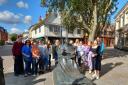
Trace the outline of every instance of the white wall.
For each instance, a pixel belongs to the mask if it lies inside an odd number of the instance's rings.
[[[41,27],[37,29],[32,31],[32,38],[37,38],[46,36],[45,35],[45,26],[44,25],[42,26]],[[41,29],[40,33],[39,30],[39,29]],[[37,33],[35,33],[36,30]]]
[[[37,30],[36,28],[37,33],[35,35],[35,30],[33,30],[32,33],[32,38],[37,38],[46,36],[51,37],[61,37],[61,27],[59,32],[50,32],[48,27],[43,25],[42,27],[41,25],[41,32],[39,32],[39,27]],[[70,32],[68,35],[68,37],[73,38],[81,38],[83,35],[83,31],[81,31],[81,34],[77,34],[77,29],[75,29],[72,35]],[[66,29],[64,28],[62,28],[62,37],[66,37]]]

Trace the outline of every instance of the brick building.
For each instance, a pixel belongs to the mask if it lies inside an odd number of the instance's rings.
[[[115,26],[113,25],[106,25],[101,32],[101,37],[103,40],[106,48],[107,47],[114,47],[115,37]]]
[[[8,39],[8,34],[7,30],[2,27],[0,27],[0,40],[5,41],[9,40]]]

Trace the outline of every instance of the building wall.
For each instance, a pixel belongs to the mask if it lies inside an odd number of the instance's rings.
[[[115,17],[115,22],[117,23],[115,25],[116,25],[116,30],[115,30],[116,36],[115,36],[115,45],[121,47],[125,45],[125,42],[126,41],[125,38],[127,37],[124,35],[127,34],[126,32],[124,33],[123,30],[128,29],[128,27],[126,25],[128,25],[128,1],[125,6],[118,12],[118,14],[116,15],[116,17]],[[121,38],[124,38],[124,39],[121,39]],[[123,42],[123,43],[120,43],[120,42]],[[121,46],[119,46],[120,44]],[[124,40],[124,41],[121,41]],[[122,31],[121,31],[122,30]],[[121,35],[120,35],[121,34]],[[122,36],[123,36],[123,37]]]
[[[3,31],[3,30],[0,29],[0,40],[7,41],[8,39],[8,33]]]
[[[45,26],[40,26],[42,27],[35,29],[37,30],[32,30],[32,38],[37,38],[44,37],[46,32],[45,30]]]
[[[45,25],[41,26],[41,27],[37,29],[32,31],[32,38],[38,38],[47,36],[48,37],[61,37],[62,36],[64,39],[66,36],[66,29],[60,26],[54,25],[56,26],[53,26],[58,28],[58,30],[56,30],[53,28],[52,27],[52,32],[49,27],[51,26],[43,26]],[[69,33],[68,36],[70,38],[82,38],[83,37],[83,33],[82,29],[80,34],[77,33],[77,29],[75,29],[73,33]],[[62,34],[61,35],[61,30],[62,30]],[[42,29],[41,30],[41,31],[38,30]]]

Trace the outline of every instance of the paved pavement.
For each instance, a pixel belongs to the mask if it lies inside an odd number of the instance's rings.
[[[0,50],[0,55],[2,55],[3,60],[4,58],[3,66],[4,64],[4,69],[5,79],[6,85],[53,85],[53,79],[52,74],[53,76],[52,72],[44,73],[46,74],[39,75],[35,77],[31,76],[27,77],[25,77],[22,75],[18,77],[15,77],[13,71],[14,67],[13,69],[13,63],[14,65],[13,59],[11,54],[11,50],[10,52],[12,46],[3,46],[5,47],[1,47]]]
[[[104,56],[105,58],[106,59],[102,60],[102,65],[101,78],[98,80],[93,80],[96,85],[128,85],[128,52],[125,52],[113,49],[108,49],[107,51],[106,49],[105,56]],[[90,74],[86,73],[86,76],[91,79],[92,79],[92,76]]]
[[[93,80],[94,83],[96,83],[96,85],[128,85],[128,52],[125,52],[117,50],[110,48],[108,49],[106,49],[105,52],[104,60],[102,60],[102,67],[101,78],[98,80]],[[13,76],[13,60],[11,54],[11,46],[6,46],[1,48],[0,49],[0,54],[4,59],[4,71],[5,75],[6,85],[53,85],[53,79],[52,75],[53,76],[52,72],[47,73],[42,75],[40,75],[36,77],[31,77],[33,76],[27,77],[21,76],[17,77]],[[86,72],[85,76],[86,75],[89,78],[91,78],[91,75]]]

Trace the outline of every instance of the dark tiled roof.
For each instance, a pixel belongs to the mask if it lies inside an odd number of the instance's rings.
[[[7,31],[6,29],[3,29],[5,28],[0,26],[0,30],[4,32],[8,32]]]

